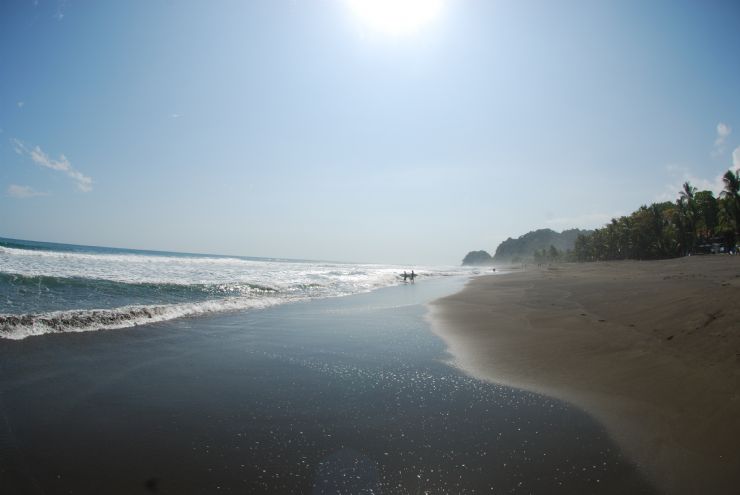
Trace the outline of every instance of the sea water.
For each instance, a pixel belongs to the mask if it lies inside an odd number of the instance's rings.
[[[177,253],[60,244],[0,238],[0,338],[17,339],[54,332],[72,332],[122,328],[178,318],[227,311],[254,310],[293,301],[355,294],[401,283],[400,272],[412,267],[392,265],[345,263]],[[425,278],[466,274],[469,270],[459,267],[414,266],[421,283]]]

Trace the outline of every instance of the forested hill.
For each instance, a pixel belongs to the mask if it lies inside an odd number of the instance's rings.
[[[576,240],[579,235],[589,235],[592,231],[576,229],[565,230],[561,234],[550,229],[540,229],[523,235],[516,239],[510,238],[500,244],[497,248],[493,258],[496,261],[516,261],[520,259],[533,257],[535,251],[546,250],[553,246],[559,251],[565,252],[574,248]]]

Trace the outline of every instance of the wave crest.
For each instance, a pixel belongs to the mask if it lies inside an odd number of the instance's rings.
[[[142,306],[127,306],[111,309],[58,311],[45,313],[16,315],[0,314],[0,337],[15,340],[20,340],[30,336],[58,333],[79,332],[117,329],[170,320],[181,317],[201,315],[211,313],[249,309],[260,309],[283,302],[278,298],[263,297],[256,299],[235,298],[182,304]]]

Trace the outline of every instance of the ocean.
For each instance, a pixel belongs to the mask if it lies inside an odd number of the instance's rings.
[[[399,273],[413,268],[418,275],[417,284],[436,277],[471,274],[472,270],[461,267],[406,266],[293,260],[151,251],[40,242],[0,238],[0,338],[19,339],[41,334],[116,329],[186,317],[230,311],[257,310],[272,306],[301,300],[352,295],[402,283]]]

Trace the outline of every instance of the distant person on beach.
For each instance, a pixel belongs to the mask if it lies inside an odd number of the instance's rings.
[[[409,276],[405,270],[401,276],[403,277],[404,282],[406,282],[408,277],[409,277]]]
[[[414,278],[415,280],[416,275],[412,269],[410,276],[409,274],[409,276],[411,280],[412,283],[414,283]]]

